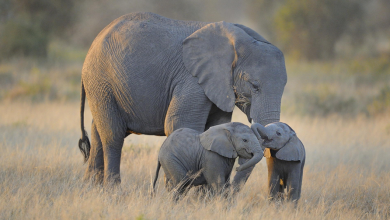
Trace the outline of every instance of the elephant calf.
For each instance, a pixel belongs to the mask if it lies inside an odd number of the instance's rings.
[[[266,149],[264,155],[267,159],[268,172],[269,192],[270,199],[281,198],[285,188],[287,188],[287,199],[293,201],[298,201],[300,197],[304,164],[305,164],[305,150],[303,145],[292,128],[285,123],[278,122],[269,124],[265,127],[256,123],[252,125],[252,129],[258,137],[260,137],[264,140],[262,146]]]
[[[258,140],[251,129],[242,123],[232,122],[211,127],[203,133],[187,128],[182,128],[175,131],[167,138],[161,147],[158,158],[158,163],[155,178],[153,184],[154,191],[160,168],[162,166],[166,176],[165,181],[166,187],[168,191],[175,189],[176,193],[176,198],[184,192],[187,187],[201,185],[205,185],[212,190],[220,193],[228,182],[236,157],[251,159],[239,167],[238,166],[237,171],[243,170],[249,167],[253,166],[261,160],[263,156],[263,150]]]

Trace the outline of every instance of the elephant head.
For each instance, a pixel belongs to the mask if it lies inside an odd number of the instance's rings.
[[[235,105],[243,111],[247,116],[249,121],[260,123],[264,125],[273,122],[279,121],[280,115],[280,111],[281,99],[287,79],[283,53],[254,31],[242,25],[234,24],[223,22],[218,22],[209,24],[196,31],[183,41],[183,61],[187,70],[195,77],[209,99],[220,109],[227,112],[232,112]]]
[[[263,151],[258,140],[252,130],[247,126],[241,123],[233,122],[214,126],[212,127],[205,132],[200,135],[200,141],[203,147],[207,150],[217,153],[222,156],[229,158],[236,158],[237,156],[250,160],[237,168],[238,171],[243,170],[249,167],[253,166],[261,160],[263,156]]]
[[[262,147],[277,151],[275,157],[281,160],[288,161],[302,161],[304,156],[304,147],[302,143],[297,136],[295,132],[291,127],[284,123],[277,122],[269,124],[265,127],[258,123],[252,124],[252,129],[255,134],[259,139],[263,139]],[[267,153],[265,156],[268,157]]]

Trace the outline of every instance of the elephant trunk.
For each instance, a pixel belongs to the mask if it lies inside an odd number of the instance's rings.
[[[281,121],[280,120],[280,113],[281,99],[281,95],[276,95],[262,94],[261,96],[256,98],[252,100],[250,112],[250,116],[252,119],[252,123],[259,123],[263,125],[264,126],[270,123],[277,122]]]
[[[263,157],[263,153],[262,152],[264,151],[259,151],[261,152],[256,152],[252,158],[250,160],[238,167],[237,166],[237,171],[241,171],[246,169],[255,165],[259,162],[260,162]]]
[[[251,126],[252,131],[254,132],[258,139],[269,139],[270,136],[269,136],[267,128],[262,125],[258,123],[253,123]]]

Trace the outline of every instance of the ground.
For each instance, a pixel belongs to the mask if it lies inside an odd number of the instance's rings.
[[[303,179],[302,196],[297,208],[287,204],[275,204],[267,202],[267,172],[264,158],[257,166],[240,194],[232,201],[216,198],[200,198],[192,191],[177,204],[169,199],[171,195],[164,189],[162,170],[158,183],[157,195],[152,199],[149,195],[150,189],[156,166],[158,150],[165,137],[131,135],[126,139],[122,154],[121,171],[122,181],[121,188],[117,190],[108,190],[85,183],[82,179],[86,166],[77,145],[80,136],[79,121],[79,103],[74,101],[27,102],[3,101],[0,105],[0,188],[0,219],[173,219],[272,219],[390,219],[390,115],[371,117],[363,115],[350,118],[336,115],[324,116],[305,116],[294,114],[282,114],[281,121],[286,122],[294,128],[306,148],[307,156]],[[246,117],[235,109],[234,121],[246,122]],[[87,107],[85,120],[88,132],[90,129],[91,115]]]

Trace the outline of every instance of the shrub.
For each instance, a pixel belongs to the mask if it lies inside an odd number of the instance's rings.
[[[283,45],[285,51],[300,58],[304,58],[308,60],[323,59],[333,58],[335,53],[335,45],[342,35],[348,32],[357,32],[361,26],[359,21],[363,16],[363,8],[360,0],[323,0],[319,1],[307,0],[286,0],[284,4],[278,9],[275,15],[275,20],[276,36]],[[353,40],[362,40],[362,35],[357,34],[353,36]]]
[[[367,109],[370,115],[374,115],[382,113],[386,111],[390,112],[390,86],[386,86],[382,88],[379,94],[375,97],[373,99],[370,105],[368,105]]]
[[[365,57],[357,59],[352,60],[349,65],[350,71],[351,72],[355,74],[370,75],[375,76],[390,75],[390,54],[381,54],[380,56],[376,57]]]
[[[325,116],[332,114],[353,115],[358,112],[357,108],[357,103],[353,97],[345,98],[333,91],[327,86],[320,86],[320,87],[313,89],[297,94],[296,98],[298,111],[302,114],[316,115]]]
[[[62,37],[67,30],[72,26],[75,20],[74,8],[76,1],[72,0],[2,0],[0,4],[0,59],[2,59],[17,55],[32,56],[46,56],[49,41],[53,36]]]
[[[57,99],[57,89],[53,86],[49,78],[45,78],[36,82],[31,82],[27,83],[23,81],[20,81],[17,86],[16,86],[10,90],[6,96],[6,98],[10,100],[25,99],[30,99],[34,101],[53,100]]]
[[[29,56],[46,56],[47,49],[49,41],[48,35],[43,32],[37,24],[33,24],[29,22],[23,21],[8,21],[4,26],[1,33],[0,38],[0,58],[7,58],[10,56],[18,55]]]

